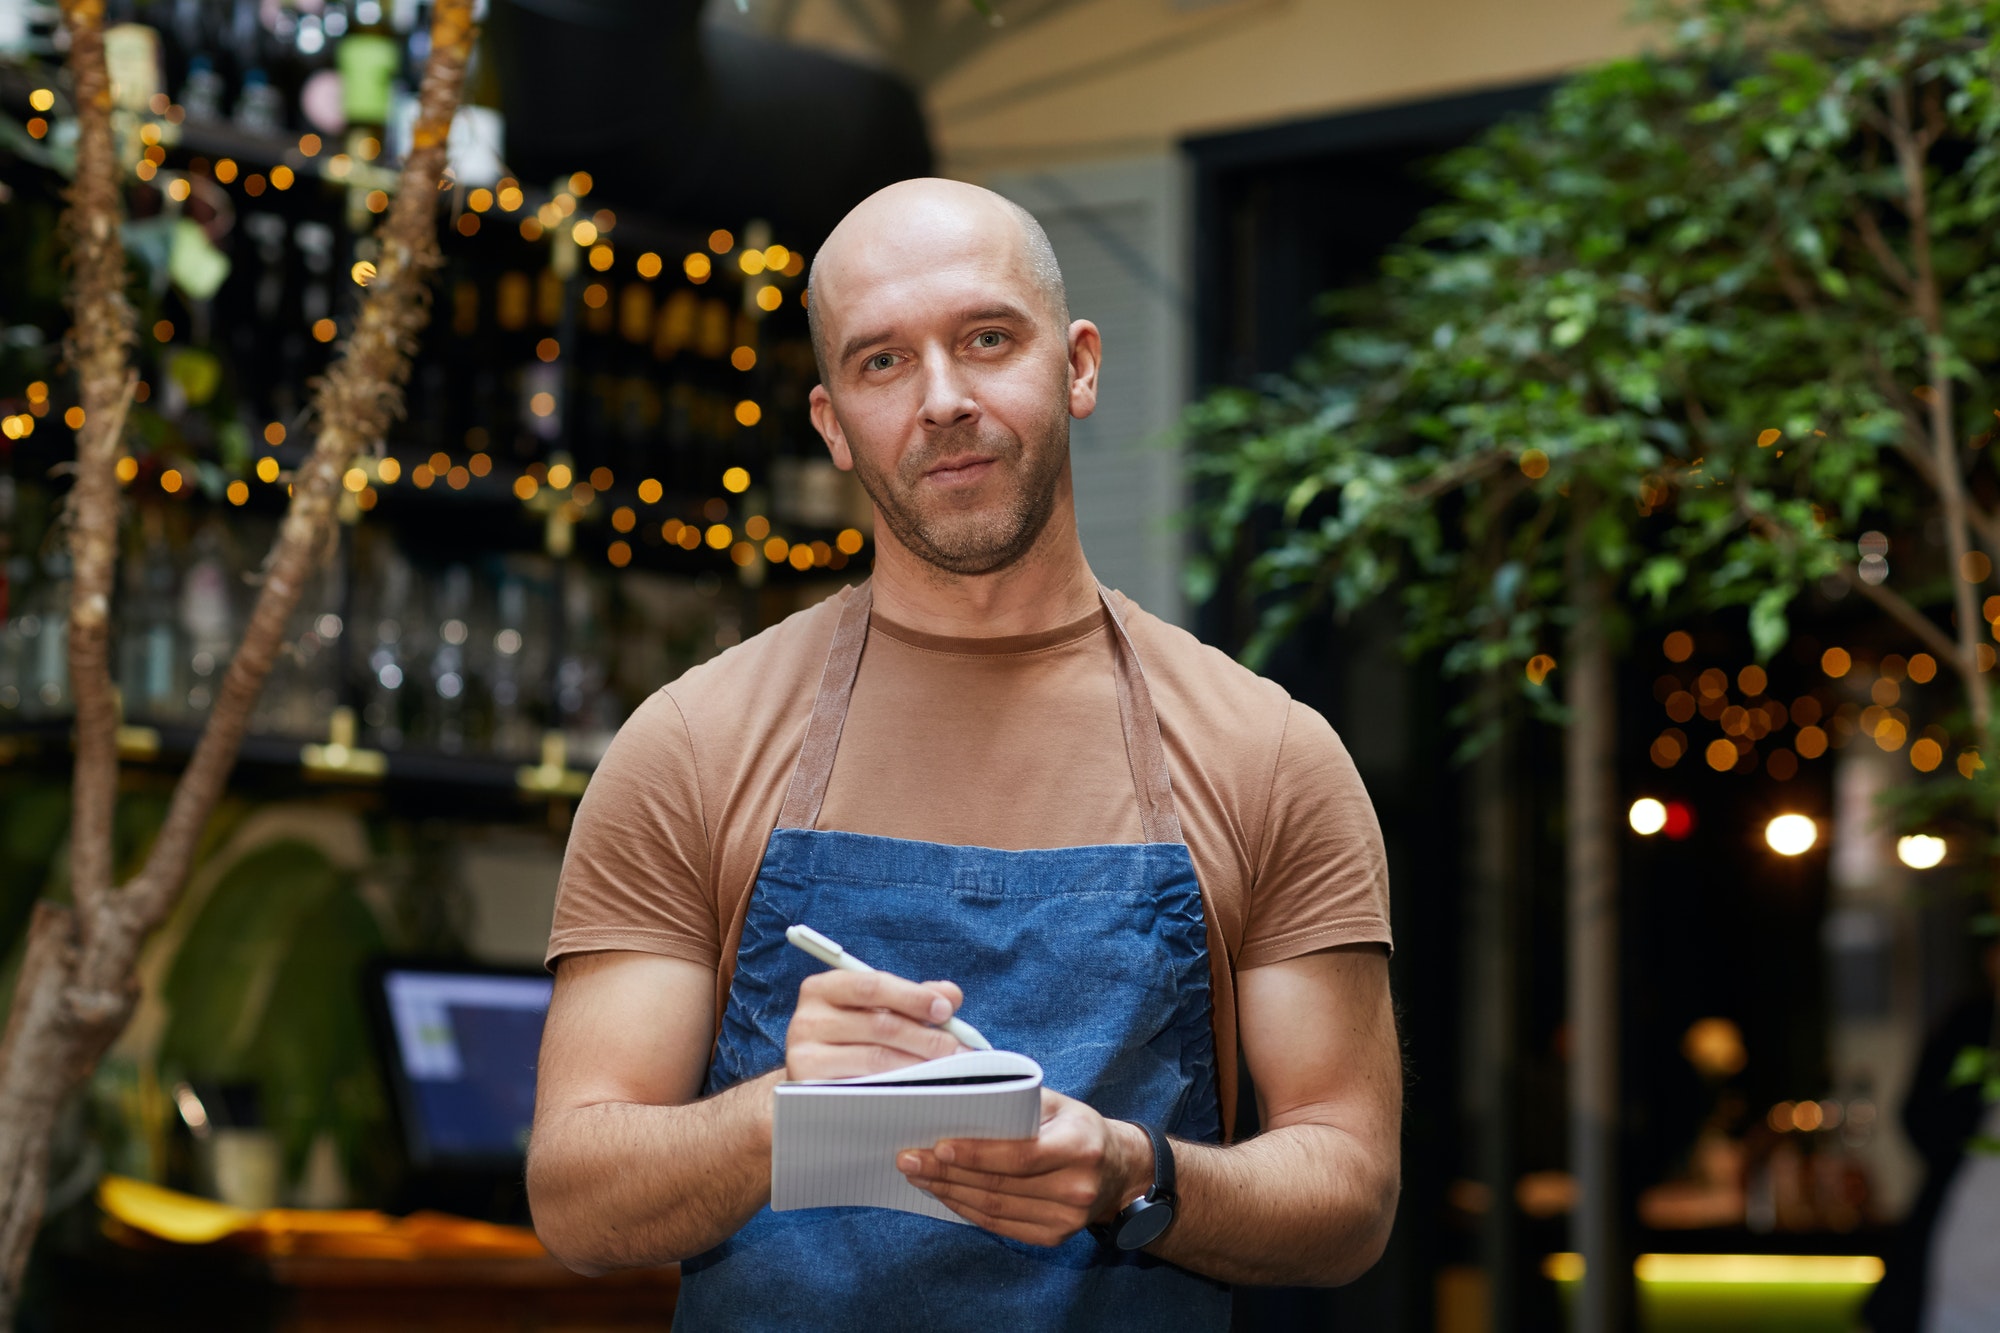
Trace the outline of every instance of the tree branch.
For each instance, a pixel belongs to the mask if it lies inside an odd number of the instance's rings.
[[[135,383],[127,355],[133,339],[133,313],[125,294],[126,270],[120,223],[120,183],[111,125],[112,97],[104,46],[103,3],[75,0],[63,6],[79,131],[76,166],[63,225],[70,247],[72,323],[65,350],[77,373],[84,420],[78,434],[74,481],[65,508],[72,573],[67,660],[77,728],[69,846],[72,889],[77,905],[86,914],[113,887],[113,826],[118,775],[116,735],[118,709],[110,663],[110,614],[115,581],[120,500],[115,470]]]
[[[367,291],[353,332],[317,389],[314,407],[320,430],[312,452],[292,479],[293,493],[242,642],[233,656],[206,725],[174,792],[167,815],[140,874],[119,895],[110,922],[87,922],[78,983],[85,992],[121,986],[139,941],[170,909],[186,877],[198,840],[235,762],[253,706],[306,583],[322,557],[342,490],[341,477],[359,452],[377,447],[392,416],[399,411],[411,352],[429,313],[428,275],[441,262],[436,241],[437,189],[446,160],[446,143],[473,43],[472,0],[439,0],[410,155],[403,166],[394,203],[382,230],[377,274]]]
[[[1908,600],[1893,590],[1861,580],[1855,570],[1843,563],[1838,573],[1847,585],[1873,602],[1912,632],[1962,675],[1978,676],[1977,663],[1962,660],[1958,644]]]
[[[1929,103],[1925,104],[1926,125],[1921,133],[1912,125],[1909,92],[1900,81],[1891,86],[1892,132],[1890,136],[1911,219],[1914,312],[1924,327],[1928,379],[1929,445],[1951,563],[1950,578],[1958,624],[1958,646],[1954,656],[1961,660],[1971,717],[1983,745],[1992,721],[1987,684],[1977,665],[1979,615],[1973,586],[1962,575],[1970,549],[1967,505],[1954,421],[1955,388],[1946,355],[1942,310],[1933,259],[1925,156],[1942,113]]]
[[[1856,216],[1856,227],[1866,247],[1886,276],[1908,296],[1914,293],[1915,283],[1909,269],[1891,247],[1871,211],[1863,200]]]

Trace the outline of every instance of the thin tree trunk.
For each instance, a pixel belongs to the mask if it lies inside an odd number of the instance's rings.
[[[127,356],[132,340],[132,311],[124,292],[126,272],[119,213],[119,176],[110,121],[112,100],[104,49],[102,0],[64,4],[79,129],[76,170],[65,221],[70,249],[73,322],[66,349],[78,375],[84,421],[78,433],[74,484],[65,507],[73,574],[68,656],[77,727],[70,848],[72,894],[81,911],[90,912],[110,889],[113,876],[111,830],[117,783],[116,706],[110,663],[110,612],[118,543],[119,497],[115,469],[135,382]]]
[[[1584,1258],[1585,1270],[1574,1326],[1578,1333],[1616,1333],[1627,1325],[1631,1276],[1624,1253],[1618,1172],[1619,1122],[1619,933],[1617,874],[1614,662],[1605,634],[1612,601],[1609,576],[1598,565],[1586,539],[1591,502],[1579,487],[1568,556],[1572,622],[1568,632],[1565,699],[1571,715],[1564,736],[1568,894],[1567,1000],[1570,1047],[1570,1159],[1578,1190],[1571,1243]]]
[[[54,1119],[63,1099],[89,1072],[129,1017],[135,994],[133,968],[146,937],[170,912],[184,885],[196,845],[234,764],[250,714],[307,580],[330,544],[343,474],[361,451],[375,448],[399,406],[410,354],[429,315],[427,277],[438,263],[435,214],[449,135],[474,37],[470,0],[438,0],[413,141],[392,209],[381,230],[377,272],[353,331],[314,397],[319,431],[313,451],[294,477],[291,503],[267,562],[256,606],[142,871],[122,889],[110,886],[111,817],[116,788],[115,711],[108,673],[109,610],[117,521],[115,466],[131,375],[124,365],[130,318],[123,308],[123,258],[116,227],[118,179],[108,135],[108,82],[103,69],[102,0],[73,0],[64,6],[79,103],[97,107],[105,130],[101,153],[90,147],[87,111],[69,225],[78,245],[77,330],[71,343],[84,381],[86,420],[69,517],[78,564],[73,582],[73,663],[79,742],[72,838],[76,907],[38,906],[0,1053],[0,1329],[11,1327],[29,1254],[42,1216]],[[103,323],[112,316],[126,320],[121,333]]]
[[[1891,87],[1888,133],[1905,193],[1911,238],[1912,293],[1914,313],[1924,329],[1926,348],[1928,431],[1930,437],[1932,481],[1938,492],[1949,556],[1958,645],[1972,721],[1983,747],[1991,724],[1989,694],[1976,657],[1984,617],[1980,614],[1974,584],[1963,576],[1967,556],[1971,549],[1967,502],[1955,426],[1955,392],[1947,355],[1942,303],[1933,262],[1926,167],[1928,151],[1936,136],[1934,128],[1918,126],[1908,89],[1899,83]]]
[[[1487,1333],[1513,1333],[1518,1321],[1519,1215],[1514,1197],[1517,1163],[1518,925],[1514,890],[1517,882],[1519,810],[1513,798],[1516,756],[1508,716],[1508,686],[1497,679],[1482,684],[1479,725],[1494,732],[1471,769],[1470,863],[1465,867],[1467,899],[1465,1031],[1469,1042],[1469,1099],[1477,1136],[1478,1178],[1486,1189],[1486,1208],[1480,1221],[1479,1258],[1486,1277]]]

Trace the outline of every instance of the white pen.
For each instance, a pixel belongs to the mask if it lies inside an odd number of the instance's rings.
[[[807,926],[798,923],[789,927],[786,933],[788,942],[832,968],[856,972],[872,972],[876,970],[845,950],[841,945]],[[936,1026],[956,1037],[962,1044],[977,1050],[993,1050],[991,1043],[969,1024],[954,1015]]]

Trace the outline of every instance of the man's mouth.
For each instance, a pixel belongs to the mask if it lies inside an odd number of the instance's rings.
[[[925,478],[932,483],[948,487],[967,485],[980,479],[993,467],[995,459],[987,456],[973,455],[961,455],[941,462],[926,471]]]

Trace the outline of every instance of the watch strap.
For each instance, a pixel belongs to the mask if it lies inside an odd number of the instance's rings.
[[[1153,1149],[1154,1167],[1153,1185],[1145,1197],[1149,1201],[1174,1201],[1176,1197],[1176,1169],[1174,1155],[1170,1144],[1162,1130],[1149,1124],[1139,1126],[1147,1133]]]

